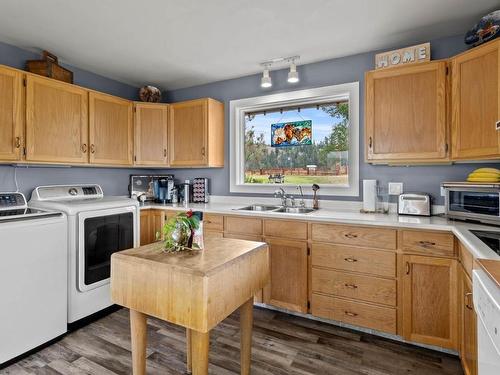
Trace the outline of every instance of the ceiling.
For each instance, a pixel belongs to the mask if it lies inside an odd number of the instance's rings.
[[[182,88],[255,73],[261,70],[259,62],[279,57],[301,55],[300,64],[344,56],[462,33],[482,16],[498,7],[498,0],[252,0],[90,0],[78,1],[56,0],[2,0],[0,4],[0,40],[28,49],[48,49],[67,63],[132,85],[154,84],[166,89]]]

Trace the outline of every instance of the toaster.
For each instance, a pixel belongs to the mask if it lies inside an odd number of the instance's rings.
[[[399,195],[398,202],[398,214],[403,215],[428,216],[431,216],[431,199],[429,194],[423,193],[405,193]]]

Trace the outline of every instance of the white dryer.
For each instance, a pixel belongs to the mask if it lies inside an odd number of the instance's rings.
[[[72,185],[40,186],[33,191],[29,206],[35,208],[41,208],[55,210],[64,212],[68,218],[68,323],[73,323],[112,305],[110,294],[110,265],[111,255],[115,252],[134,247],[139,246],[139,206],[137,201],[126,197],[104,196],[100,185]]]

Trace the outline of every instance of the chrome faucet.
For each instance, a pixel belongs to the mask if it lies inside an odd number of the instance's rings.
[[[278,191],[277,189],[274,193],[274,195],[277,199],[279,197],[281,200],[281,205],[285,207],[286,207],[288,197],[285,191],[281,186]]]
[[[301,200],[300,203],[299,202],[300,207],[305,207],[305,203],[304,198],[302,187],[299,185],[297,185],[297,189],[299,190],[301,196]]]

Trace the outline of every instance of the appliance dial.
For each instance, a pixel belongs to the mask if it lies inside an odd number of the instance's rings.
[[[76,188],[70,188],[68,191],[68,192],[71,196],[75,196],[78,195],[78,192]]]

